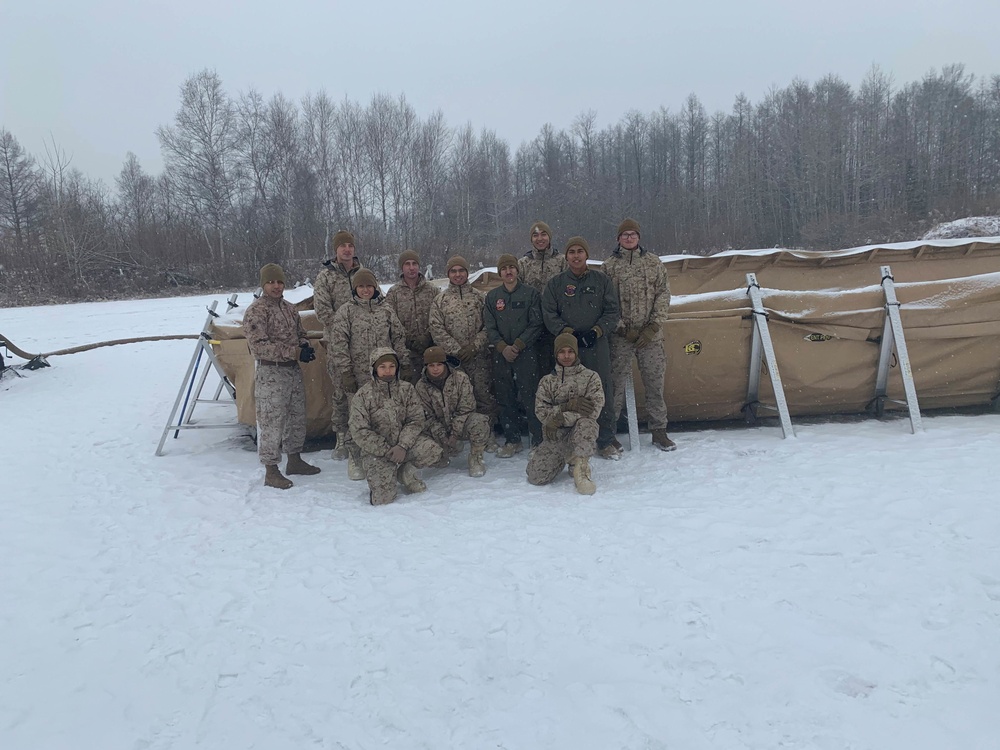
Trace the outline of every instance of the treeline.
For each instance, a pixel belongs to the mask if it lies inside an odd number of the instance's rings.
[[[678,111],[624,112],[618,122],[600,130],[594,112],[581,113],[568,131],[547,126],[515,150],[493,131],[450,126],[439,111],[421,119],[403,96],[375,95],[367,105],[318,93],[297,102],[252,90],[232,96],[215,72],[205,70],[185,80],[174,122],[157,130],[166,169],[153,176],[129,153],[113,187],[83,175],[55,142],[40,155],[27,154],[14,135],[0,126],[0,302],[25,301],[25,295],[64,299],[161,290],[170,285],[249,286],[261,264],[274,260],[293,267],[299,278],[315,274],[333,232],[348,227],[359,237],[359,255],[387,281],[393,276],[398,251],[414,247],[432,267],[456,252],[490,266],[500,251],[525,251],[529,222],[541,217],[554,227],[556,246],[570,234],[584,234],[602,257],[621,218],[632,215],[642,223],[644,244],[660,253],[705,254],[722,249],[788,246],[827,249],[916,237],[933,222],[972,214],[997,213],[1000,206],[1000,74],[978,82],[958,64],[901,86],[875,67],[856,90],[833,74],[811,84],[798,80],[755,103],[738,95],[730,112],[708,113],[693,93]]]

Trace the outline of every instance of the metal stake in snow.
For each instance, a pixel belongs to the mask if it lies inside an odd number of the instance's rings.
[[[891,355],[894,347],[896,353],[905,393],[912,433],[922,430],[922,421],[916,394],[909,357],[899,310],[900,305],[895,293],[893,277],[889,266],[881,266],[881,283],[886,299],[886,317],[884,321],[876,383],[876,413],[881,417],[887,397],[888,375]]]
[[[627,369],[625,387],[625,399],[626,403],[629,435],[629,450],[639,452],[641,451],[639,439],[639,434],[636,409],[636,404],[633,373],[630,365]]]

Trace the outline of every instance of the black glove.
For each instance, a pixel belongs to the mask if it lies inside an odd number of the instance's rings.
[[[574,331],[574,334],[578,341],[578,343],[581,348],[588,349],[594,347],[596,344],[598,337],[597,331],[593,329],[586,331]]]
[[[306,363],[313,361],[316,359],[315,349],[306,342],[304,342],[300,346],[301,350],[299,358],[300,361]]]

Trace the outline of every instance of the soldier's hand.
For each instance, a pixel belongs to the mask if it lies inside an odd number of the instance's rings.
[[[557,440],[559,436],[559,429],[564,426],[564,421],[562,412],[557,410],[548,418],[543,426],[543,433],[546,440]]]
[[[583,415],[587,415],[591,414],[596,406],[594,401],[590,397],[584,396],[579,396],[569,399],[563,407],[568,411],[574,412]]]
[[[470,361],[475,356],[476,352],[475,348],[472,346],[463,346],[459,351],[457,355],[460,361],[464,364]]]
[[[430,333],[419,334],[416,338],[417,346],[417,351],[421,353],[428,348],[433,345],[433,340]]]
[[[659,323],[649,323],[641,329],[637,337],[636,343],[636,347],[640,349],[650,344],[660,329]]]
[[[406,449],[399,445],[395,445],[388,451],[387,457],[390,461],[398,465],[405,462],[407,453]]]
[[[517,358],[520,353],[517,347],[511,345],[501,344],[502,347],[501,354],[508,363],[513,363]]]
[[[299,359],[301,362],[306,363],[313,361],[316,359],[315,349],[306,342],[305,342],[300,345],[301,349]]]
[[[456,435],[452,434],[447,437],[445,441],[445,445],[448,455],[453,456],[459,452],[458,439]]]
[[[401,364],[400,369],[400,380],[408,382],[411,381],[413,373],[410,363],[407,361]]]
[[[630,343],[635,343],[639,337],[640,333],[639,329],[626,328],[623,333],[624,338]]]
[[[344,372],[341,376],[341,385],[345,392],[353,394],[357,392],[358,388],[358,384],[352,372]]]
[[[598,332],[593,329],[586,331],[575,331],[574,334],[576,337],[581,348],[588,349],[595,346],[598,338]]]

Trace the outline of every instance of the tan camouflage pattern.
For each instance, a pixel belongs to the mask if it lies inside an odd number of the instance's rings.
[[[373,504],[385,504],[397,498],[399,481],[398,474],[401,467],[384,457],[378,457],[362,453],[362,465],[364,469]],[[434,464],[439,461],[442,454],[442,448],[425,435],[421,435],[413,447],[407,450],[406,463],[410,463],[416,468],[423,468]]]
[[[533,249],[518,259],[519,276],[518,277],[521,282],[533,287],[542,295],[546,285],[553,276],[567,269],[565,257],[557,253],[551,248],[541,251]]]
[[[469,440],[473,446],[483,447],[489,438],[490,425],[488,417],[475,411],[476,403],[470,378],[462,371],[449,369],[450,373],[441,388],[434,384],[425,372],[415,387],[424,407],[425,421],[424,431],[444,450],[449,435],[461,440]]]
[[[426,347],[419,346],[415,338],[430,335],[429,316],[432,302],[441,293],[437,286],[427,282],[422,273],[415,289],[411,289],[402,281],[398,282],[387,292],[385,301],[394,311],[404,327],[411,368],[411,381],[415,384],[420,378],[423,365],[423,352]]]
[[[638,249],[631,251],[619,248],[604,262],[602,270],[613,281],[618,293],[620,319],[617,330],[631,329],[636,331],[640,330],[648,323],[667,323],[670,298],[669,280],[665,267],[658,257],[646,251]],[[662,338],[658,334],[656,343]]]
[[[258,360],[281,361],[298,361],[300,353],[300,345],[307,340],[299,315],[294,306],[285,300],[262,296],[253,302],[247,309],[243,318],[243,325],[248,347],[253,357]]]
[[[665,429],[668,423],[668,414],[663,393],[666,367],[666,354],[661,340],[659,336],[642,349],[618,335],[613,335],[611,339],[611,359],[613,391],[613,415],[615,423],[619,419],[624,404],[627,373],[632,367],[632,358],[635,356],[643,385],[645,406],[648,414],[648,426],[650,430]]]
[[[346,271],[340,264],[335,261],[325,266],[318,275],[313,285],[313,307],[323,325],[325,330],[332,326],[335,314],[338,309],[352,300],[353,296],[351,282],[353,276],[362,266],[356,257],[352,268]]]
[[[329,357],[332,361],[335,389],[339,389],[342,375],[351,371],[360,387],[371,378],[370,355],[376,348],[387,347],[393,350],[402,362],[409,356],[405,344],[404,327],[392,309],[380,297],[366,301],[355,298],[340,307],[329,330]]]
[[[472,346],[477,352],[470,360],[462,364],[462,369],[471,379],[478,412],[492,416],[497,411],[492,389],[491,362],[483,317],[485,294],[467,283],[460,286],[452,284],[432,301],[429,318],[430,331],[435,344],[442,347],[448,355],[456,355],[465,346]]]
[[[601,380],[597,373],[579,364],[564,368],[557,365],[554,372],[543,377],[540,381],[535,401],[536,416],[543,426],[552,415],[561,415],[563,423],[557,440],[544,439],[531,455],[526,470],[529,483],[537,485],[552,482],[569,460],[576,457],[588,458],[595,454],[598,429],[597,419],[604,406],[605,398]],[[576,396],[588,396],[594,403],[594,408],[587,414],[563,411],[562,405]]]
[[[302,374],[299,366],[285,367],[258,365],[255,376],[254,396],[256,404],[258,456],[263,465],[275,465],[280,463],[282,453],[290,454],[301,453],[306,435],[306,403]]]

